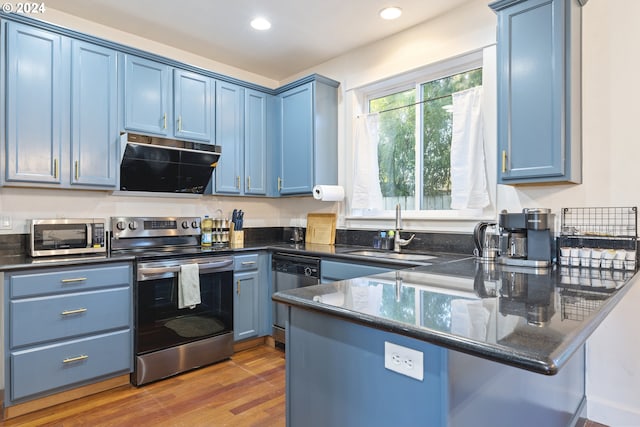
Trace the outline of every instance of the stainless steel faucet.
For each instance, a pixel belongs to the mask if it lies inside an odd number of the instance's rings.
[[[401,248],[409,244],[414,238],[416,234],[412,234],[409,239],[402,239],[400,233],[402,229],[401,207],[399,203],[396,206],[396,216],[395,221],[396,219],[394,238],[394,252],[400,253]]]

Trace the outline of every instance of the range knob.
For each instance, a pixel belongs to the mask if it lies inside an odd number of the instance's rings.
[[[124,221],[118,221],[116,224],[116,228],[121,231],[123,231],[126,227],[126,225]]]
[[[189,222],[185,220],[186,221],[182,221],[181,226],[184,229],[188,229],[189,227]]]
[[[128,226],[129,229],[132,230],[132,231],[137,229],[137,223],[134,221],[133,221],[129,223]]]
[[[199,228],[199,224],[198,221],[194,220],[191,224],[191,227],[195,229]]]

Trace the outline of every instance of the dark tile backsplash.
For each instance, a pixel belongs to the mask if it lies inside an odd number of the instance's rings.
[[[402,231],[401,236],[405,239],[409,238],[412,233],[416,235],[412,242],[403,248],[404,250],[422,252],[443,252],[465,254],[473,255],[474,245],[472,234],[445,233],[426,233]],[[379,231],[363,230],[354,230],[338,229],[336,232],[336,244],[342,244],[372,247],[374,236],[378,235]]]
[[[468,254],[472,254],[474,246],[472,236],[468,234],[444,233],[415,233],[417,237],[404,249],[410,251],[429,251]],[[293,231],[293,227],[257,227],[245,229],[245,242],[256,243],[291,242]],[[372,247],[374,237],[379,232],[367,230],[355,230],[337,229],[336,234],[336,244],[353,245],[357,246]],[[25,253],[28,234],[11,234],[7,235],[0,235],[0,255],[12,255]],[[402,231],[402,237],[407,238],[413,233]]]
[[[28,234],[0,234],[0,256],[10,256],[18,254],[24,254],[26,250]]]

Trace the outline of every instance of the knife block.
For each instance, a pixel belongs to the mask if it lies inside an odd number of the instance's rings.
[[[231,247],[243,247],[244,243],[244,230],[235,230],[234,225],[232,222],[230,225],[230,242],[229,242]]]

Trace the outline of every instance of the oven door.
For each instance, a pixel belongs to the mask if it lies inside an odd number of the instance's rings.
[[[175,260],[166,262],[142,263],[138,265],[138,282],[136,288],[136,354],[140,355],[177,346],[212,337],[233,332],[233,283],[232,258],[225,257],[221,259],[208,259],[186,260],[179,263]],[[180,263],[192,263],[197,262],[200,266],[200,289],[201,303],[192,308],[178,308],[178,295]]]

